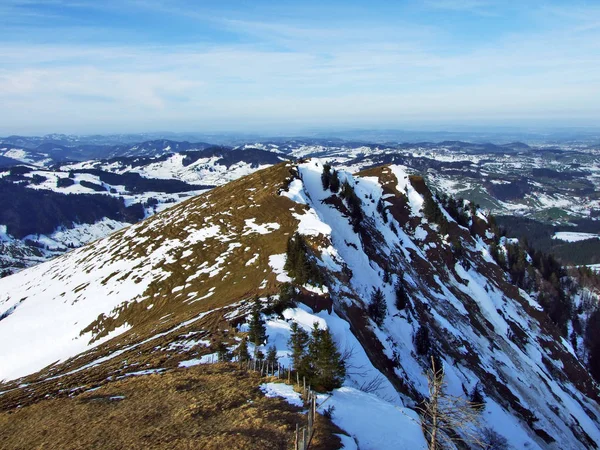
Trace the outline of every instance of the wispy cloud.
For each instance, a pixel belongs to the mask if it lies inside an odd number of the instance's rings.
[[[473,40],[468,46],[454,45],[452,32],[439,23],[424,21],[424,26],[408,18],[354,21],[326,24],[294,18],[277,22],[249,17],[230,16],[193,9],[194,19],[229,33],[237,32],[238,40],[199,39],[162,43],[95,40],[85,43],[0,40],[0,103],[0,132],[11,133],[19,130],[68,131],[101,131],[142,129],[248,128],[270,125],[352,124],[387,125],[448,120],[533,120],[569,118],[591,121],[600,114],[600,29],[591,25],[598,16],[594,8],[573,13],[560,9],[540,8],[535,19],[544,25],[508,32],[486,41]],[[437,8],[487,8],[488,1],[429,2]],[[169,14],[184,14],[182,3],[169,3]],[[147,0],[142,5],[145,11],[153,11],[161,5]],[[11,0],[3,6],[16,7],[32,4],[26,1]],[[53,2],[83,8],[78,1]],[[105,23],[97,23],[93,35],[109,26]]]

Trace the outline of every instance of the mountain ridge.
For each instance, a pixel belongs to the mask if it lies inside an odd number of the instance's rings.
[[[382,396],[396,395],[396,403],[415,408],[427,392],[422,373],[427,367],[427,354],[420,354],[413,341],[421,328],[429,330],[431,354],[444,361],[450,393],[463,396],[481,382],[486,405],[485,423],[506,436],[509,422],[515,428],[508,438],[514,447],[590,448],[600,439],[598,389],[535,299],[512,285],[489,253],[490,230],[487,217],[477,210],[470,216],[470,227],[459,225],[433,197],[422,177],[410,175],[402,166],[385,166],[354,175],[338,171],[341,188],[333,191],[322,184],[323,166],[317,159],[273,166],[188,200],[98,242],[0,281],[3,318],[0,322],[0,339],[15,339],[19,317],[35,297],[45,304],[54,303],[69,311],[81,308],[73,317],[66,313],[64,323],[46,323],[44,340],[52,328],[72,331],[63,338],[67,353],[45,347],[43,358],[28,356],[38,364],[10,377],[23,375],[59,358],[64,362],[7,385],[15,397],[38,385],[68,378],[102,368],[104,363],[123,372],[134,361],[152,361],[147,352],[159,345],[151,370],[166,370],[182,358],[171,346],[179,338],[173,334],[203,324],[199,338],[232,342],[255,296],[276,298],[283,283],[293,282],[284,265],[288,238],[298,232],[306,240],[309,256],[323,274],[324,285],[297,285],[297,301],[333,302],[332,314],[314,308],[301,314],[315,314],[328,325],[347,323],[334,336],[340,341],[354,341],[362,361],[369,361],[369,375],[350,375],[346,382],[354,386],[385,375]],[[380,289],[387,300],[386,314],[379,326],[366,312],[374,289]],[[396,285],[403,285],[408,301],[401,310],[395,305]],[[14,347],[2,356],[10,361],[28,353],[27,349]],[[436,205],[441,219],[426,218],[426,211]],[[80,355],[90,341],[97,346]],[[24,333],[15,342],[28,342]],[[129,354],[126,365],[119,355]]]

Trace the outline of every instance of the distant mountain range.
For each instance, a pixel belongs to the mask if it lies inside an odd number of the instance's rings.
[[[0,259],[0,269],[6,274],[83,244],[164,209],[186,198],[251,173],[256,170],[289,159],[320,158],[348,171],[354,172],[385,164],[403,165],[412,173],[423,175],[435,190],[468,199],[498,215],[523,216],[544,222],[549,228],[536,230],[537,235],[519,233],[533,228],[515,226],[514,221],[506,222],[515,236],[536,240],[548,251],[556,251],[560,257],[575,264],[599,263],[594,256],[598,243],[565,243],[552,239],[554,226],[575,226],[568,230],[600,234],[600,199],[596,193],[600,184],[600,152],[585,145],[556,145],[534,146],[519,142],[501,144],[455,141],[405,143],[386,145],[336,139],[304,138],[249,141],[233,147],[206,143],[158,139],[126,144],[106,144],[112,137],[79,138],[52,134],[43,138],[10,137],[0,144],[0,182],[7,186],[0,194],[1,205],[0,224],[5,231]],[[73,194],[87,195],[85,202],[75,202],[62,197]],[[124,214],[124,208],[137,209],[135,214]],[[589,250],[576,252],[569,250],[578,246]],[[35,216],[30,211],[39,211],[42,215]]]

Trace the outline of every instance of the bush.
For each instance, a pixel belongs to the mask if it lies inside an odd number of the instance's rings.
[[[510,449],[508,441],[505,437],[501,435],[491,428],[487,427],[482,430],[480,439],[482,444],[483,449],[488,450],[506,450]]]
[[[335,412],[335,406],[333,405],[331,405],[324,409],[322,415],[326,418],[330,420],[333,418],[334,410]]]

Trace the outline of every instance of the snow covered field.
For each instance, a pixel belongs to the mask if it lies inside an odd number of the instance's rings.
[[[600,239],[600,235],[596,234],[579,232],[556,232],[551,238],[568,242],[576,242],[591,239]]]

